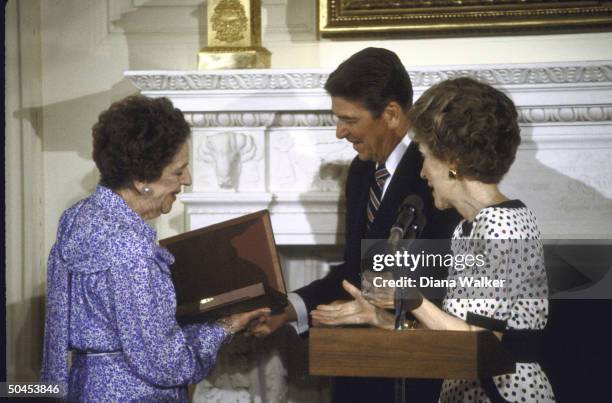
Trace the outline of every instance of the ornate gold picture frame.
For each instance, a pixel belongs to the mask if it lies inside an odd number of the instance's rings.
[[[599,31],[612,30],[612,1],[549,0],[357,0],[319,0],[319,32],[324,37],[357,36],[369,36],[380,34],[402,33],[406,36],[437,36],[503,34],[553,33],[584,31]]]

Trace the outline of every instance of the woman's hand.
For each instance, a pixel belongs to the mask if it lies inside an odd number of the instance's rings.
[[[383,309],[394,309],[395,288],[386,286],[380,287],[374,286],[374,278],[377,277],[389,280],[393,280],[393,273],[389,272],[384,272],[380,273],[371,271],[365,271],[362,275],[362,281],[361,285],[362,295],[368,302]]]
[[[337,302],[326,305],[319,305],[316,309],[311,312],[313,323],[330,326],[334,326],[348,324],[368,324],[386,329],[393,329],[394,325],[393,315],[371,304],[362,296],[361,291],[345,280],[343,283],[343,287],[355,300],[341,303]]]
[[[246,332],[246,336],[254,336],[260,338],[269,336],[271,334],[288,323],[297,320],[297,315],[290,301],[282,312],[260,317],[257,321],[252,321]]]
[[[270,315],[271,311],[270,308],[261,308],[255,310],[238,314],[234,314],[220,319],[217,322],[226,329],[227,333],[232,335],[239,332],[243,330],[252,322],[257,322],[259,323],[265,321],[266,317]]]

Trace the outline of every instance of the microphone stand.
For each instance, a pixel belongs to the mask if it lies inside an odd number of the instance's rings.
[[[406,313],[407,309],[407,303],[401,290],[396,288],[394,298],[395,302],[394,306],[395,308],[395,330],[402,330],[405,322]],[[416,239],[422,227],[418,224],[423,221],[419,215],[415,215],[412,222],[408,226],[404,240],[408,241]],[[395,252],[399,249],[396,244],[391,252]]]
[[[408,304],[404,294],[400,288],[396,288],[394,295],[395,319],[394,331],[400,331],[404,329]],[[420,211],[416,210],[414,215],[405,232],[404,240],[415,240],[424,227],[425,218]],[[397,378],[395,382],[395,403],[406,403],[406,378]],[[394,252],[402,247],[398,247],[398,242],[394,242],[392,245]]]
[[[401,239],[416,239],[425,225],[426,219],[422,212],[423,206],[423,201],[418,195],[409,195],[404,200],[398,211],[398,216],[395,223],[390,230],[390,235],[387,241],[387,249],[388,253],[394,253],[405,246],[400,244]],[[406,312],[408,307],[408,303],[403,294],[401,288],[396,288],[394,292],[395,323],[394,329],[397,331],[403,329],[406,318]],[[406,381],[405,378],[397,378],[395,382],[395,403],[406,403],[405,386]],[[397,273],[396,269],[393,273]]]

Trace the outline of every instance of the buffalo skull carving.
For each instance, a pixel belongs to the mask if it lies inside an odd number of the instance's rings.
[[[257,149],[252,137],[243,133],[229,132],[223,132],[216,134],[207,136],[198,149],[198,155],[201,160],[214,166],[215,172],[217,178],[218,186],[225,189],[237,189],[242,164],[248,161],[255,159]]]

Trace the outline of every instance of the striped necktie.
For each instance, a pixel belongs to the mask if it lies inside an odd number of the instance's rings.
[[[382,192],[386,181],[390,176],[390,174],[384,164],[380,164],[375,173],[375,181],[370,188],[369,195],[369,199],[367,209],[367,220],[368,218],[367,230],[369,231],[372,224],[374,220],[376,212],[380,205],[382,197]]]

